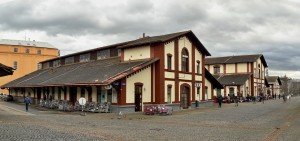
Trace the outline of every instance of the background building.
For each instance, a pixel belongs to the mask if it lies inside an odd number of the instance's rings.
[[[41,66],[38,63],[45,60],[54,58],[58,57],[59,53],[58,49],[51,45],[51,44],[44,42],[29,41],[13,40],[1,39],[0,42],[0,63],[7,66],[11,67],[15,69],[13,75],[11,75],[5,76],[0,78],[0,86],[25,75],[26,74],[30,73],[38,69]],[[4,89],[0,89],[0,92],[7,93],[8,93],[8,91]]]
[[[205,62],[205,66],[224,87],[223,91],[219,91],[220,94],[224,96],[233,95],[243,96],[244,97],[248,95],[253,96],[257,96],[261,93],[265,94],[267,89],[268,85],[267,81],[265,81],[265,70],[268,66],[266,60],[262,54],[255,54],[251,55],[242,55],[234,56],[216,57],[206,58]]]

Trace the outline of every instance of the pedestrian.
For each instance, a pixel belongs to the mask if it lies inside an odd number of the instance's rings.
[[[284,104],[285,103],[287,99],[286,94],[284,94],[282,95],[283,99]]]
[[[221,108],[223,99],[222,96],[218,96],[217,101],[218,99],[219,107],[220,108]]]
[[[256,98],[257,97],[253,96],[252,97],[253,104],[257,103],[256,102]]]
[[[234,99],[235,105],[235,107],[239,107],[238,106],[239,99],[236,95]]]
[[[28,111],[28,106],[30,105],[31,101],[29,97],[27,95],[24,100],[24,102],[26,106],[26,111]]]

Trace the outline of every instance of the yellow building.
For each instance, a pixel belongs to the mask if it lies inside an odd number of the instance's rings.
[[[0,78],[0,86],[25,75],[26,74],[30,73],[37,70],[39,67],[38,63],[45,60],[54,58],[58,57],[59,52],[57,48],[48,43],[44,42],[29,41],[13,40],[1,39],[0,42],[0,63],[13,68],[15,69],[13,75],[11,75],[5,76]],[[4,89],[0,89],[0,92],[4,93],[8,93],[8,91]]]

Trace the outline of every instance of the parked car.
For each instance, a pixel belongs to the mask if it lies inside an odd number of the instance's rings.
[[[6,95],[6,97],[4,97],[4,101],[13,101],[13,96],[11,95]]]

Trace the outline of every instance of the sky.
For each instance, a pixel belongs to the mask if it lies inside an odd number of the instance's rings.
[[[60,50],[62,55],[64,55],[107,45],[140,38],[144,32],[148,36],[153,36],[189,30],[192,30],[213,57],[252,54],[263,54],[268,64],[269,75],[276,75],[281,76],[286,75],[291,78],[300,79],[300,36],[300,1],[296,0],[184,0],[86,0],[0,0],[0,39],[32,40],[50,43]]]

